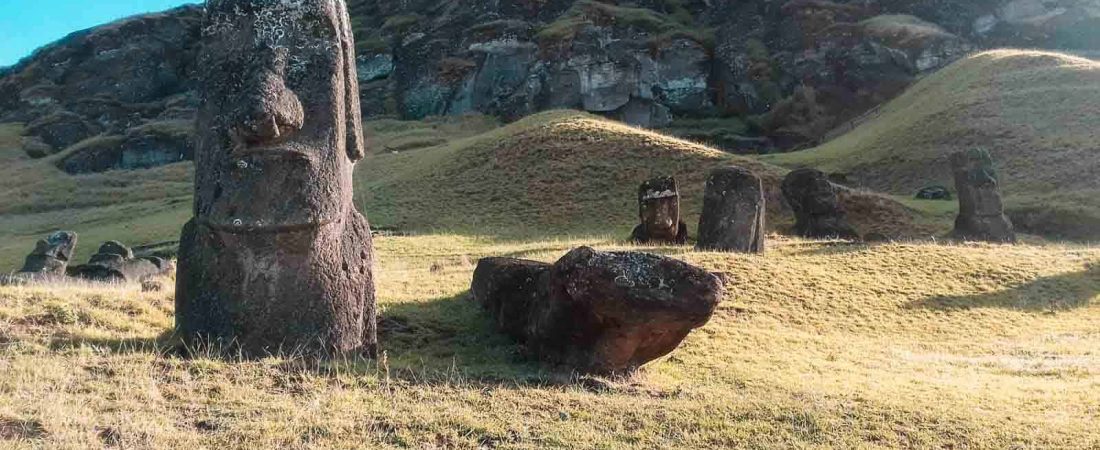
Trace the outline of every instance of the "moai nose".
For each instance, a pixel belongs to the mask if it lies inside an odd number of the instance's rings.
[[[241,110],[242,114],[236,126],[236,133],[247,145],[262,145],[289,139],[302,128],[304,121],[304,113],[301,101],[294,92],[286,86],[281,70],[275,68],[258,70],[251,92],[246,93]]]

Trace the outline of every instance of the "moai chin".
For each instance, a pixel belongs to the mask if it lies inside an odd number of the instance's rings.
[[[183,228],[177,277],[176,330],[192,344],[218,344],[239,348],[244,354],[259,355],[280,351],[319,353],[377,352],[375,294],[372,273],[373,250],[368,222],[352,205],[352,167],[364,154],[353,38],[344,0],[208,0],[202,34],[202,50],[198,61],[200,104],[197,120],[196,182],[193,218]]]
[[[1013,225],[1005,215],[1002,198],[999,189],[999,179],[995,170],[991,155],[985,150],[976,149],[957,153],[951,155],[951,162],[957,189],[960,209],[952,236],[959,239],[1009,243],[1016,242],[1016,238]]]
[[[687,226],[680,218],[680,198],[675,179],[671,177],[658,177],[646,181],[641,184],[638,192],[639,214],[640,224],[636,226],[632,234],[632,241],[639,243],[659,242],[663,243],[682,244],[687,241]]]

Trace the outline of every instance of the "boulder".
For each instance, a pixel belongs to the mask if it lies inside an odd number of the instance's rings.
[[[116,283],[139,283],[155,277],[167,274],[172,270],[171,264],[159,257],[135,257],[131,248],[117,241],[109,241],[102,244],[96,254],[92,256],[87,264],[70,268],[68,272],[69,276],[89,281]]]
[[[687,225],[681,220],[680,211],[680,198],[675,179],[671,177],[658,177],[642,183],[638,191],[639,214],[640,224],[636,226],[632,233],[632,241],[638,243],[648,243],[653,242],[675,244],[684,244],[688,236]]]
[[[796,220],[793,232],[800,236],[810,238],[834,238],[856,240],[860,238],[858,233],[846,219],[846,214],[838,198],[839,187],[831,182],[823,172],[813,169],[800,169],[790,172],[781,184],[784,197],[794,212]]]
[[[723,282],[718,276],[678,260],[651,254],[630,252],[600,252],[584,246],[570,252],[553,265],[543,263],[505,258],[490,258],[480,261],[471,288],[472,298],[491,313],[501,329],[524,344],[529,352],[542,360],[584,373],[604,374],[629,372],[673,351],[691,331],[704,325],[710,318],[724,294]]]
[[[75,232],[63,231],[58,231],[37,242],[34,250],[26,258],[24,266],[19,272],[24,273],[49,274],[63,276],[71,259],[79,237]]]
[[[923,188],[918,191],[915,198],[922,200],[952,200],[952,195],[946,186],[934,185],[932,186],[928,186]]]
[[[1016,241],[1013,224],[1004,213],[1004,209],[999,187],[1000,181],[993,164],[992,158],[988,151],[979,149],[953,153],[950,158],[959,199],[960,208],[952,236],[958,239],[967,240],[1011,243]]]
[[[762,180],[749,170],[738,167],[726,167],[713,170],[707,179],[704,194],[703,209],[699,224],[699,234],[697,249],[755,253],[762,253],[765,248],[765,235],[766,204]]]

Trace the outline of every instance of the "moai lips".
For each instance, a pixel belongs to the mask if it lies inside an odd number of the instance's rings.
[[[251,355],[284,350],[375,353],[377,346],[372,246],[368,222],[352,204],[352,170],[364,153],[352,32],[346,6],[343,0],[209,0],[203,32],[203,48],[199,60],[201,105],[199,110],[194,218],[183,228],[177,284],[177,329],[191,342],[231,344]]]

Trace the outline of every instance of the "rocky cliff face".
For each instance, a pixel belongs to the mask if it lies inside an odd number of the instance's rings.
[[[550,108],[572,108],[595,112],[645,127],[662,127],[681,119],[727,117],[745,124],[744,136],[715,143],[736,151],[774,151],[813,143],[831,130],[892,97],[923,74],[939,68],[976,49],[1000,46],[1100,50],[1100,0],[642,0],[631,2],[584,0],[503,0],[472,2],[453,0],[353,0],[348,2],[356,23],[363,113],[366,117],[385,115],[411,119],[476,111],[511,119]],[[0,122],[27,122],[24,148],[35,158],[64,151],[58,166],[71,173],[147,167],[191,158],[187,123],[196,108],[192,82],[193,61],[201,20],[201,7],[191,6],[129,19],[71,35],[0,73]]]

